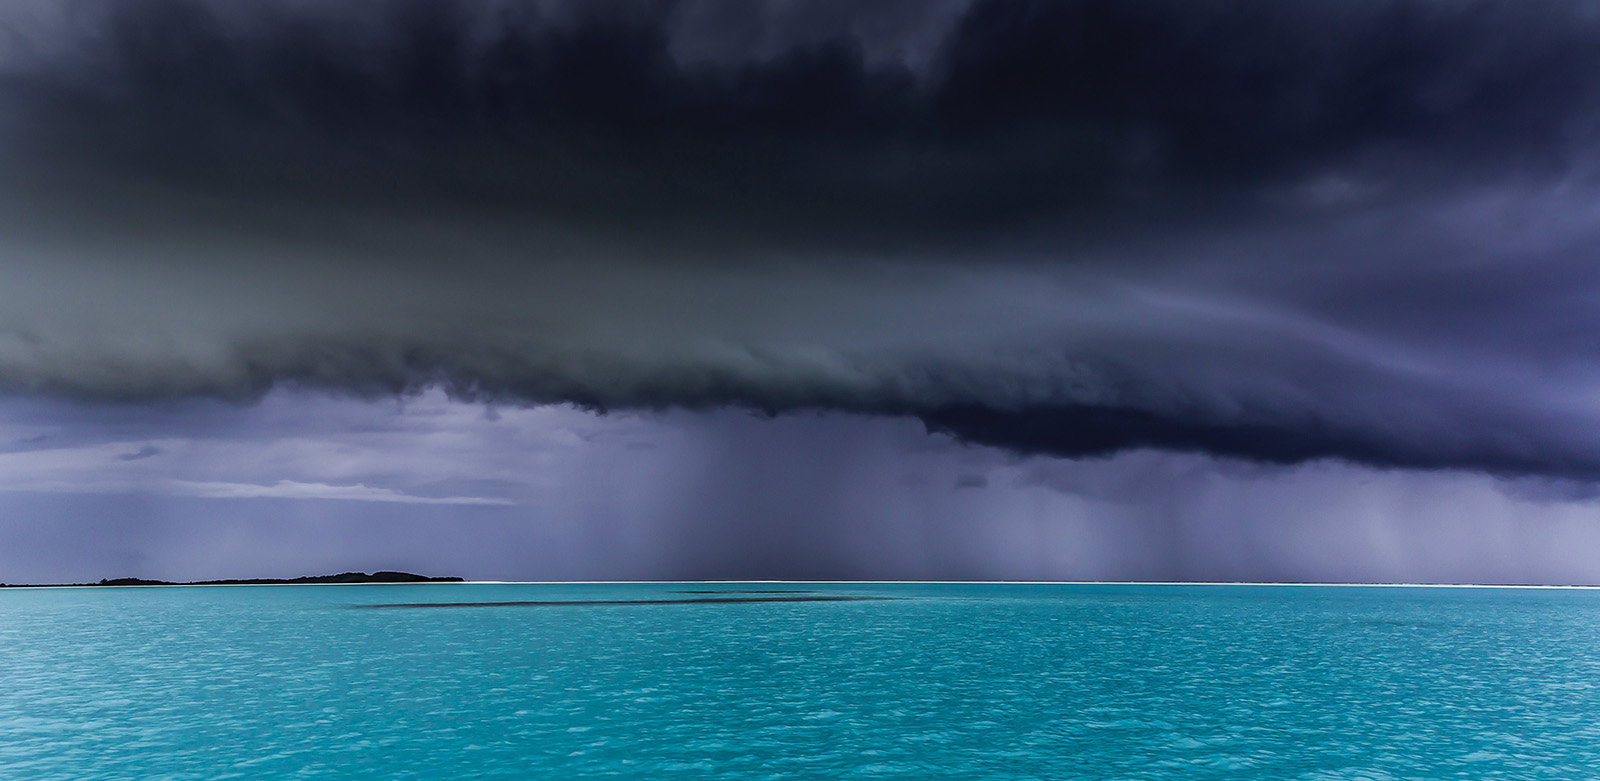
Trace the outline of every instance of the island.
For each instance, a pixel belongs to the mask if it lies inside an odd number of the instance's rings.
[[[369,574],[362,572],[348,572],[331,575],[307,576],[288,579],[256,578],[177,582],[136,578],[103,579],[96,583],[38,584],[12,584],[0,583],[0,588],[79,587],[158,586],[239,585],[297,585],[320,584],[399,584],[422,583],[465,583],[462,577],[432,577],[397,571],[378,571]]]

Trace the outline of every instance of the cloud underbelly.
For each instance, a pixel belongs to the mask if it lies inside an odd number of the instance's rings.
[[[1150,447],[1285,464],[1332,457],[1375,466],[1600,477],[1593,388],[1600,221],[1592,206],[1600,30],[1582,4],[1554,2],[1513,11],[1496,5],[1286,3],[1228,15],[1177,2],[964,3],[935,18],[867,2],[839,17],[777,3],[751,4],[754,15],[818,14],[806,35],[727,49],[717,17],[686,3],[617,8],[406,1],[343,11],[282,2],[144,1],[88,4],[68,23],[11,26],[31,44],[0,58],[0,389],[132,400],[208,395],[250,400],[282,383],[374,396],[443,387],[461,396],[532,404],[572,402],[597,408],[737,407],[769,412],[823,409],[919,418],[932,429],[1020,452],[1082,457]]]

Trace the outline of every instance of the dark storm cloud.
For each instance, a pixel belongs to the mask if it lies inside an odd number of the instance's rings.
[[[462,396],[504,402],[572,402],[601,408],[737,406],[772,412],[817,408],[920,418],[932,429],[1022,452],[1082,457],[1150,447],[1285,464],[1334,457],[1385,467],[1456,468],[1589,479],[1600,475],[1600,409],[1588,401],[1600,276],[1589,269],[1600,231],[1591,176],[1600,99],[1600,20],[1586,2],[1384,2],[578,3],[386,2],[334,8],[290,1],[91,0],[8,22],[12,53],[0,57],[0,220],[7,262],[0,302],[0,385],[15,390],[145,399],[200,395],[252,398],[284,381],[378,396],[439,384]]]
[[[342,209],[449,210],[691,239],[890,248],[997,233],[1042,221],[1084,229],[1103,220],[1212,219],[1260,203],[1267,189],[1303,187],[1338,199],[1342,184],[1314,188],[1317,177],[1340,176],[1407,190],[1508,174],[1559,175],[1588,153],[1600,94],[1599,25],[1585,3],[1391,2],[1323,3],[977,2],[941,26],[933,6],[866,3],[858,13],[889,32],[861,33],[847,9],[769,3],[734,12],[720,3],[586,4],[469,3],[392,0],[339,10],[260,0],[223,4],[191,0],[99,0],[75,5],[66,50],[14,70],[6,92],[22,117],[11,148],[55,174],[72,164],[214,196],[271,201],[320,197]],[[794,40],[746,41],[742,51],[717,42],[747,38],[752,14],[795,26]],[[888,55],[931,35],[923,61]]]

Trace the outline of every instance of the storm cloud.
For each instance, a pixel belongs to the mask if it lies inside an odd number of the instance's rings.
[[[377,397],[439,386],[464,399],[525,404],[568,402],[599,409],[740,407],[771,413],[816,409],[916,418],[933,430],[1023,453],[1076,457],[1158,448],[1287,465],[1332,457],[1368,465],[1589,479],[1600,476],[1600,411],[1593,399],[1600,224],[1593,173],[1600,106],[1600,18],[1586,2],[1364,2],[580,3],[385,2],[335,8],[290,1],[90,0],[8,10],[0,65],[0,385],[9,391],[134,400],[201,396],[252,399],[284,383]]]

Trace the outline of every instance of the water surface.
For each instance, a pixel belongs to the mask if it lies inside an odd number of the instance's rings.
[[[1020,779],[1581,779],[1600,774],[1600,592],[1572,590],[1215,586],[890,584],[665,584],[480,584],[0,590],[0,778],[7,779],[560,779],[596,777],[654,779],[903,778]]]

